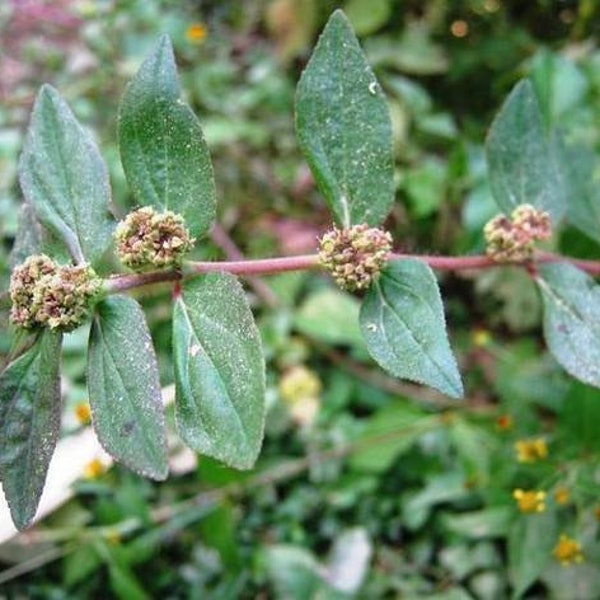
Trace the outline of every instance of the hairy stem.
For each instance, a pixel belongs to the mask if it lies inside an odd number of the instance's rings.
[[[180,271],[156,271],[139,274],[122,274],[113,276],[105,282],[105,293],[117,293],[155,283],[175,281],[196,275],[212,272],[228,272],[235,275],[248,276],[268,275],[286,272],[319,268],[319,259],[317,254],[252,260],[197,262],[185,262]],[[392,254],[391,259],[413,259],[420,260],[436,270],[455,271],[493,268],[507,265],[496,262],[484,255],[478,255],[457,257],[402,254]],[[536,263],[569,262],[592,275],[600,275],[600,261],[582,260],[545,252],[538,252],[535,257]],[[529,266],[516,264],[511,266]]]

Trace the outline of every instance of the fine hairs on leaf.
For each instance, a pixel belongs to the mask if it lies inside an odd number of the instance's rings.
[[[600,274],[600,263],[540,251],[533,243],[546,241],[565,215],[591,238],[600,239],[594,191],[587,183],[594,163],[585,151],[566,146],[556,131],[547,131],[534,86],[527,80],[517,83],[491,126],[486,147],[490,186],[502,215],[492,218],[485,256],[426,256],[393,254],[392,232],[380,228],[392,209],[395,192],[391,120],[384,94],[344,13],[338,10],[332,14],[297,85],[295,113],[298,143],[331,216],[332,229],[320,236],[313,254],[233,261],[192,261],[186,253],[195,245],[204,252],[204,239],[215,221],[215,185],[210,157],[199,121],[181,96],[173,48],[167,35],[160,38],[123,94],[117,119],[120,155],[135,209],[118,226],[111,215],[108,172],[95,143],[54,88],[43,85],[36,99],[18,168],[24,202],[10,263],[14,273],[2,305],[11,304],[14,343],[0,377],[0,478],[17,528],[27,527],[34,518],[60,428],[61,405],[59,363],[63,333],[91,320],[87,359],[87,382],[94,428],[103,447],[117,460],[139,474],[161,481],[168,476],[167,435],[156,354],[142,307],[125,293],[156,284],[173,286],[172,347],[176,429],[189,448],[239,470],[254,468],[262,446],[267,411],[265,356],[248,297],[237,277],[316,269],[329,272],[342,289],[359,293],[354,297],[316,286],[291,321],[293,330],[326,345],[351,346],[358,362],[372,359],[392,376],[428,386],[455,400],[464,397],[463,382],[449,341],[440,286],[432,269],[454,271],[499,268],[507,263],[534,276],[544,301],[544,335],[551,353],[574,378],[600,388],[600,321],[597,315],[599,292],[592,276]],[[386,436],[397,426],[409,432],[403,444],[390,444],[389,463],[421,432],[438,423],[438,416],[407,407],[401,419],[384,419],[373,429]],[[540,556],[530,571],[514,571],[514,587],[524,591],[545,564]],[[139,249],[162,260],[150,263],[122,258],[119,243],[132,254]],[[382,470],[376,452],[356,460],[367,470]],[[107,547],[100,545],[115,581],[128,575],[112,562]],[[538,528],[514,534],[532,544]],[[61,319],[69,305],[79,308],[72,321]],[[479,437],[472,435],[463,447],[476,445]],[[586,164],[565,166],[583,156]],[[456,436],[464,438],[466,429],[454,428]]]

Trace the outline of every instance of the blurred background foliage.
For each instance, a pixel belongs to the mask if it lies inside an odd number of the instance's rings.
[[[268,361],[269,413],[264,451],[254,472],[239,474],[204,458],[185,457],[168,481],[158,485],[96,459],[87,464],[73,486],[75,496],[35,528],[0,545],[0,589],[5,597],[52,598],[98,597],[141,598],[380,598],[501,599],[511,595],[587,599],[600,596],[600,490],[599,451],[600,392],[566,377],[540,343],[539,301],[532,284],[519,269],[505,268],[441,277],[447,318],[468,391],[464,402],[452,403],[432,392],[388,378],[370,363],[357,328],[358,303],[318,275],[294,274],[248,282]],[[9,0],[0,4],[0,273],[5,290],[10,248],[17,228],[20,199],[16,167],[32,102],[41,82],[54,84],[98,141],[110,169],[116,215],[126,212],[131,201],[117,155],[116,116],[120,94],[159,34],[168,32],[173,40],[185,94],[201,120],[214,161],[219,198],[219,226],[196,253],[206,258],[267,256],[314,251],[315,239],[330,223],[295,142],[293,114],[294,87],[330,11],[341,6],[349,16],[388,98],[394,128],[397,203],[387,223],[400,252],[464,254],[483,251],[482,226],[496,211],[489,191],[483,148],[486,129],[508,91],[521,76],[532,77],[548,124],[559,125],[568,137],[597,154],[600,149],[600,7],[595,0],[251,0],[179,1],[171,0]],[[87,331],[67,335],[64,368],[65,437],[87,426],[84,353]],[[138,294],[147,311],[166,387],[172,382],[169,289]],[[598,242],[565,227],[551,244],[554,250],[583,257],[598,257]],[[0,354],[7,352],[7,337],[0,339]]]

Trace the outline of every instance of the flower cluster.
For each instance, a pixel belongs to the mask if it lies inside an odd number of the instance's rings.
[[[518,462],[525,463],[531,463],[545,459],[548,455],[548,449],[546,441],[542,438],[539,438],[531,440],[520,440],[515,443],[515,450]]]
[[[513,497],[517,503],[518,509],[524,513],[532,513],[543,512],[546,507],[545,505],[546,493],[542,491],[525,491],[521,489],[515,489],[513,492]]]
[[[512,213],[510,218],[504,215],[498,215],[487,223],[484,229],[484,234],[487,244],[486,252],[494,260],[498,262],[521,262],[532,259],[535,241],[548,239],[551,235],[551,222],[548,213],[539,210],[530,205],[526,204],[517,207]]]
[[[388,259],[392,246],[392,239],[389,233],[377,228],[370,228],[366,223],[342,229],[335,228],[323,235],[319,242],[319,257],[321,265],[329,271],[338,285],[343,289],[354,291],[368,288]]]
[[[557,561],[558,561],[564,566],[568,566],[574,563],[579,563],[583,562],[584,558],[581,545],[575,540],[564,534],[562,534],[553,550],[553,554]]]
[[[176,267],[181,264],[184,255],[192,248],[194,241],[184,224],[183,217],[171,211],[165,211],[159,214],[153,207],[142,207],[126,216],[118,225],[115,232],[115,238],[117,245],[117,254],[123,264],[135,270]]]
[[[88,312],[90,303],[101,289],[101,281],[88,265],[59,265],[47,256],[42,254],[28,257],[24,262],[13,270],[10,283],[10,295],[12,304],[10,316],[12,322],[19,327],[28,328],[39,326],[65,331],[70,331],[81,324]]]

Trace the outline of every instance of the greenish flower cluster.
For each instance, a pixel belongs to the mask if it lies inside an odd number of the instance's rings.
[[[348,228],[340,229],[335,228],[324,235],[319,241],[319,257],[321,265],[329,271],[336,282],[341,288],[350,291],[362,290],[368,288],[388,259],[392,246],[392,239],[390,233],[377,228],[372,228],[365,224],[360,224]]]
[[[512,213],[510,218],[504,215],[498,215],[487,223],[484,229],[484,235],[487,243],[486,252],[496,262],[516,263],[532,259],[535,242],[548,239],[551,235],[551,222],[548,213],[537,209],[530,205],[526,204],[517,207]]]
[[[184,224],[183,217],[171,211],[165,211],[159,214],[153,207],[143,207],[130,213],[118,225],[115,232],[115,238],[117,245],[117,254],[123,264],[135,270],[145,270],[155,268],[170,268],[179,266],[185,254],[193,247],[194,241]]]
[[[88,265],[59,265],[46,255],[41,254],[31,256],[13,270],[10,283],[11,310],[10,319],[16,325],[23,328],[44,327],[64,331],[70,331],[80,325],[87,315],[92,300],[101,291],[102,281]]]

